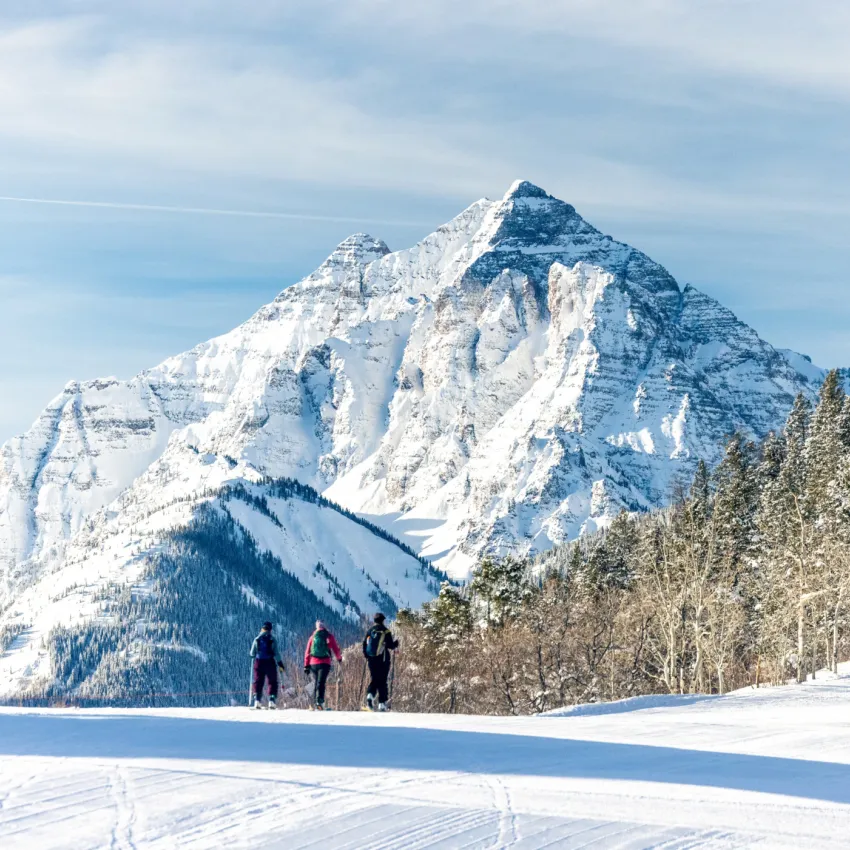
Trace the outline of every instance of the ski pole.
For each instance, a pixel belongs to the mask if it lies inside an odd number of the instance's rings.
[[[391,708],[392,704],[393,690],[395,674],[395,651],[391,655],[391,662],[389,683],[388,696],[388,707]]]
[[[363,700],[363,686],[364,686],[367,663],[368,663],[366,659],[364,659],[360,683],[357,696],[358,701],[358,705],[362,704]]]
[[[253,683],[253,669],[254,663],[252,658],[250,670],[251,671],[249,680],[248,701],[248,706],[250,709],[252,703]]]

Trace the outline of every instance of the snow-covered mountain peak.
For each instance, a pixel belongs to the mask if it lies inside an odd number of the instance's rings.
[[[369,264],[386,256],[391,253],[385,242],[365,233],[355,233],[343,240],[317,269],[302,282],[302,288],[329,287],[333,288],[355,282],[359,292],[364,268]],[[291,287],[281,292],[275,302],[292,298]]]
[[[529,181],[521,179],[517,179],[511,185],[503,197],[503,202],[525,198],[532,198],[551,199],[552,197],[545,190]]]
[[[534,252],[566,245],[576,233],[583,232],[603,238],[601,234],[585,222],[572,206],[548,194],[541,188],[527,181],[516,181],[498,204],[494,213],[495,229],[491,241],[498,250],[517,250]]]
[[[101,617],[104,583],[120,587],[157,572],[163,544],[177,561],[188,554],[173,542],[174,524],[204,522],[217,552],[221,538],[250,541],[233,576],[237,604],[239,569],[260,569],[268,552],[277,552],[307,618],[311,605],[324,604],[340,618],[377,604],[416,604],[434,590],[412,553],[380,537],[387,533],[460,578],[483,553],[533,553],[606,524],[620,509],[644,510],[668,501],[672,485],[700,459],[717,460],[724,437],[739,428],[757,437],[781,426],[797,392],[813,394],[824,373],[801,355],[774,349],[730,311],[690,285],[682,290],[661,264],[592,227],[573,207],[526,181],[516,181],[502,200],[479,200],[410,248],[393,252],[380,240],[360,232],[343,241],[316,271],[284,290],[239,327],[126,380],[72,381],[45,409],[28,432],[0,447],[0,628],[30,628],[26,652],[39,653],[40,640],[85,597],[85,617]],[[300,482],[370,522],[351,529],[352,518],[291,489],[281,498],[264,491],[270,479]],[[278,567],[264,573],[273,600]],[[54,586],[62,575],[70,582],[64,591]],[[251,602],[260,597],[249,581]]]
[[[329,256],[320,268],[341,266],[348,267],[365,265],[390,253],[389,249],[385,242],[366,233],[355,233],[343,240]]]
[[[683,291],[661,264],[589,225],[576,210],[528,181],[516,181],[501,200],[482,199],[408,249],[393,252],[380,240],[360,232],[343,241],[317,270],[282,293],[238,328],[126,381],[75,382],[50,404],[29,433],[0,451],[0,568],[8,575],[28,559],[58,558],[91,514],[122,495],[155,462],[168,481],[187,478],[186,454],[174,447],[188,444],[205,458],[229,459],[260,476],[291,477],[315,487],[346,507],[372,515],[461,576],[481,551],[535,550],[606,522],[620,507],[645,508],[665,501],[673,476],[700,457],[712,461],[724,436],[739,427],[757,434],[780,425],[796,391],[812,391],[822,373],[808,362],[776,351],[720,304],[689,286]]]

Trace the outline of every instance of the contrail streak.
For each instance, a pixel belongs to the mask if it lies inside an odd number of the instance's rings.
[[[430,227],[427,223],[398,220],[391,220],[285,212],[174,206],[134,203],[39,198],[8,196],[0,196],[0,202],[9,202],[35,204],[141,211],[146,212],[162,212],[178,214],[194,214],[220,216],[228,216],[310,221],[413,227]]]

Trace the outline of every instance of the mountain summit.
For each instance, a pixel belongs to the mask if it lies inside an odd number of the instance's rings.
[[[571,207],[528,181],[516,181],[500,201],[482,199],[409,249],[391,252],[381,240],[361,233],[345,239],[321,266],[234,330],[124,382],[111,379],[68,384],[27,433],[6,443],[0,457],[0,604],[15,597],[17,587],[62,564],[70,545],[81,546],[97,522],[121,524],[124,506],[158,498],[158,481],[168,481],[172,497],[238,480],[287,477],[311,486],[352,511],[360,512],[460,577],[482,552],[533,551],[606,524],[619,509],[644,510],[667,500],[673,479],[700,459],[715,460],[722,437],[739,427],[757,436],[781,424],[796,392],[812,392],[821,372],[793,353],[777,351],[710,297],[689,286],[683,290],[663,267],[639,251],[598,232]]]

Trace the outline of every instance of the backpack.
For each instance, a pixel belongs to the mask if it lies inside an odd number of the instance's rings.
[[[321,659],[326,658],[330,658],[331,654],[328,642],[328,634],[327,630],[317,630],[313,636],[310,653],[310,657]]]
[[[274,658],[274,638],[267,632],[262,632],[257,639],[257,647],[256,658],[265,660]]]
[[[387,629],[374,626],[368,633],[366,639],[366,645],[365,652],[368,657],[379,657],[384,654],[385,646],[385,641]]]

